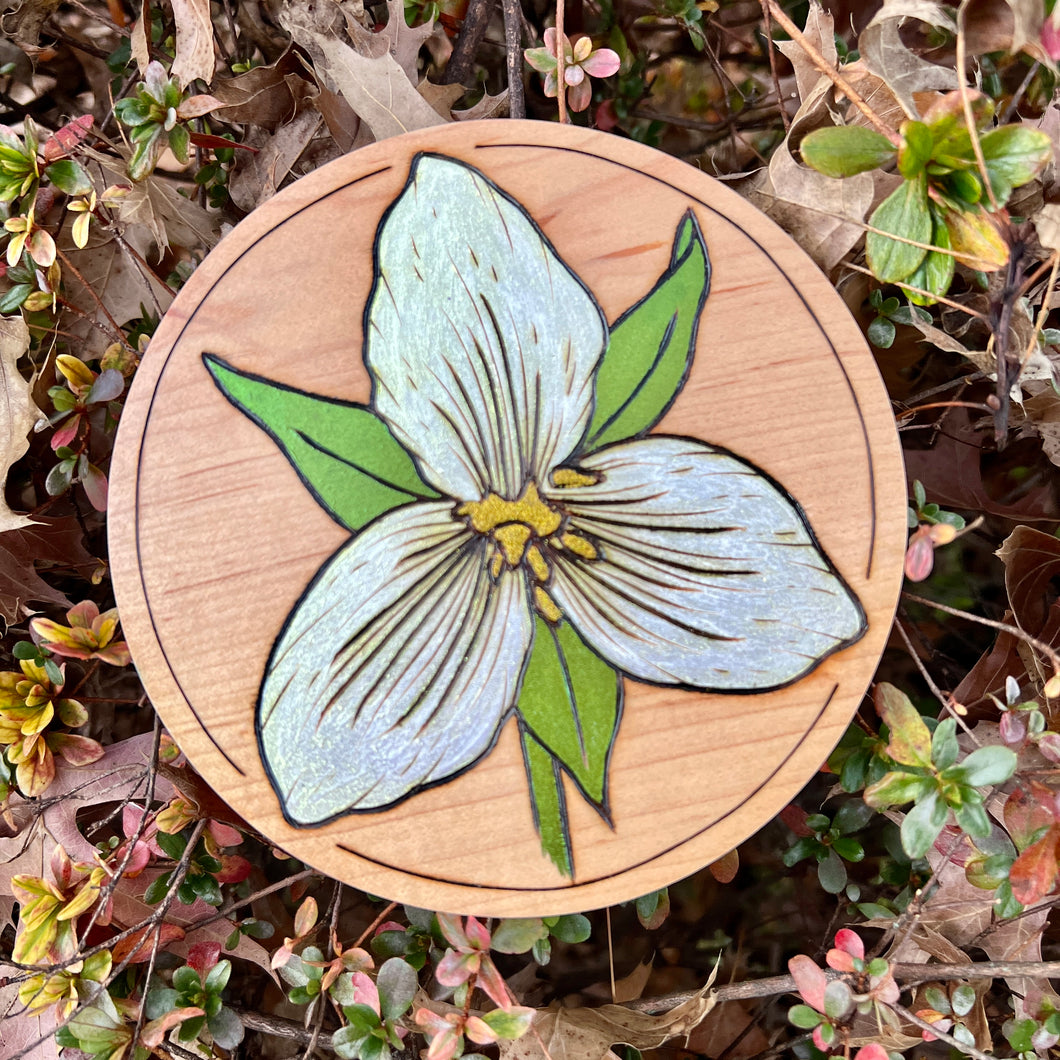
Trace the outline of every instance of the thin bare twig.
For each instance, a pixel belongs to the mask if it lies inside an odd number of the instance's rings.
[[[501,0],[504,24],[507,70],[509,93],[509,116],[514,119],[526,118],[526,108],[523,75],[523,60],[521,43],[522,12],[519,0]]]
[[[456,84],[465,82],[470,78],[476,54],[488,27],[495,5],[495,0],[470,0],[458,38],[441,79],[441,84]]]
[[[569,124],[570,120],[567,109],[565,70],[566,66],[564,17],[565,13],[565,0],[556,0],[556,11],[555,28],[556,32],[557,84],[557,100],[559,115],[559,123],[564,124]]]
[[[760,0],[764,23],[764,30],[767,43],[767,49],[772,79],[785,134],[789,133],[791,122],[784,106],[776,60],[776,50],[772,32],[772,21],[769,6],[767,0]]]
[[[890,128],[849,83],[823,56],[817,48],[812,44],[774,0],[765,0],[770,13],[795,42],[800,46],[818,69],[830,79],[836,87],[872,124],[878,131],[889,139],[896,147],[901,143],[895,131]]]

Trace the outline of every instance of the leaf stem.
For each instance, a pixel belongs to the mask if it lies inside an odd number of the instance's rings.
[[[573,857],[562,780],[557,761],[525,728],[520,727],[524,759],[529,785],[534,824],[541,840],[542,849],[563,875],[569,878],[573,877]]]

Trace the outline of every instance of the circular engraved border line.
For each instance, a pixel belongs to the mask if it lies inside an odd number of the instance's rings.
[[[151,414],[169,364],[184,335],[213,291],[243,258],[291,220],[338,193],[395,168],[388,164],[345,182],[295,210],[249,244],[229,263],[196,305],[169,348],[149,400],[138,450],[134,509],[137,570],[153,635],[168,671],[198,726],[233,770],[242,777],[247,775],[217,741],[191,702],[171,662],[155,618],[143,566],[140,513],[143,454],[151,422]],[[655,175],[615,159],[574,147],[513,142],[476,144],[475,149],[549,150],[577,154],[623,169],[659,184],[687,198],[737,230],[767,258],[804,306],[824,340],[845,381],[858,416],[864,442],[868,471],[870,518],[866,578],[871,578],[876,542],[876,508],[874,464],[865,420],[852,383],[832,340],[798,286],[765,247],[734,220],[700,198]],[[366,855],[341,842],[335,842],[335,848],[383,869],[430,882],[475,889],[515,892],[548,892],[567,891],[609,880],[650,863],[705,835],[756,797],[781,770],[804,743],[833,700],[840,686],[835,684],[813,720],[775,768],[754,790],[702,828],[645,858],[603,875],[552,886],[521,887],[516,885],[468,881],[425,874]]]

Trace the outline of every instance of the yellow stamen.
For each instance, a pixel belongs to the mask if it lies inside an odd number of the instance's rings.
[[[536,545],[532,545],[525,554],[525,558],[533,573],[537,580],[541,582],[547,582],[550,574],[549,568],[540,550]]]
[[[569,468],[557,468],[552,473],[552,483],[558,487],[570,487],[594,485],[599,480],[599,476]]]
[[[559,621],[562,616],[560,609],[543,588],[536,586],[534,590],[534,599],[537,610],[550,622],[555,623]]]
[[[491,562],[491,575],[495,581],[500,575],[504,560],[504,556],[500,550],[496,550],[493,554]]]
[[[595,546],[587,539],[578,534],[572,532],[568,532],[563,534],[560,538],[561,543],[571,551],[580,556],[587,559],[596,559],[599,554]]]
[[[531,528],[523,523],[510,523],[493,529],[493,537],[500,546],[509,565],[514,568],[521,562],[531,534]]]
[[[523,523],[530,527],[537,536],[544,538],[555,532],[563,521],[561,515],[541,499],[535,483],[531,482],[520,497],[514,501],[506,500],[493,493],[488,494],[483,500],[467,502],[457,509],[457,514],[468,518],[473,529],[480,533],[488,533],[504,523]]]

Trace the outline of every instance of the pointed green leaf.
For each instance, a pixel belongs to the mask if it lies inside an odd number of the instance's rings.
[[[710,267],[706,246],[694,215],[689,210],[677,227],[670,265],[648,295],[620,317],[611,329],[609,344],[598,369],[595,390],[595,408],[584,448],[591,450],[646,432],[663,416],[682,387],[694,350],[699,321],[709,289]]]
[[[355,531],[390,509],[412,501],[437,498],[438,494],[422,481],[411,458],[395,440],[386,424],[367,407],[307,394],[233,368],[215,355],[203,354],[203,360],[224,396],[274,439],[317,500],[339,524]]]
[[[947,770],[945,779],[953,779],[973,787],[980,787],[1004,783],[1010,778],[1015,770],[1017,759],[1016,753],[1009,748],[998,745],[992,745],[979,748],[970,754],[962,763]]]
[[[533,647],[524,677],[517,707],[519,714],[535,737],[573,777],[586,796],[606,814],[607,792],[606,788],[607,766],[621,711],[622,687],[618,673],[590,650],[568,621],[554,627],[538,616]]]
[[[895,236],[920,243],[928,243],[932,234],[932,218],[928,207],[927,178],[922,172],[916,179],[904,181],[872,214],[869,223],[888,235],[869,232],[866,236],[866,252],[869,266],[875,276],[884,283],[904,280],[920,265],[927,251],[888,236]]]
[[[522,733],[522,746],[529,784],[534,823],[540,837],[543,851],[563,875],[569,878],[573,877],[573,862],[562,777],[556,759],[525,729]]]
[[[804,137],[799,146],[799,150],[805,163],[828,177],[843,178],[880,167],[890,160],[895,155],[895,147],[886,136],[861,126],[842,126],[814,130]]]

